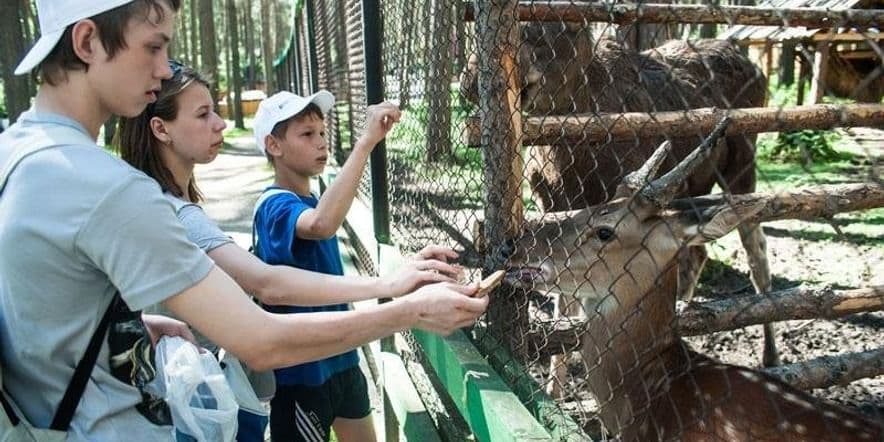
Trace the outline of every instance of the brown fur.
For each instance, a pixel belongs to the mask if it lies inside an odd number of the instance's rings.
[[[555,24],[522,25],[524,44],[520,47],[519,58],[523,81],[522,105],[527,114],[536,116],[581,113],[603,113],[667,111],[715,106],[727,108],[764,106],[767,82],[758,69],[730,43],[716,40],[702,40],[690,42],[673,41],[641,53],[625,49],[614,40],[605,37],[594,42],[587,30]],[[546,212],[576,209],[602,202],[613,196],[613,190],[625,174],[641,165],[664,138],[654,138],[598,144],[563,142],[548,146],[534,146],[527,155],[526,174],[535,193]],[[683,195],[699,195],[708,193],[716,182],[715,169],[720,172],[727,186],[735,193],[751,192],[755,189],[754,152],[755,135],[727,137],[727,148],[712,161],[716,167],[704,167],[691,177],[684,189]],[[461,90],[470,101],[477,102],[478,96],[475,59],[461,77]],[[695,137],[673,140],[672,159],[663,166],[670,166],[688,154],[704,134]]]
[[[839,97],[854,99],[858,102],[873,103],[880,103],[884,94],[884,69],[878,59],[847,59],[840,56],[837,51],[832,51],[828,60],[828,72],[826,78],[826,84],[828,91]]]
[[[716,106],[723,108],[761,107],[765,105],[767,84],[759,69],[731,43],[717,40],[673,41],[641,53],[627,49],[611,38],[593,39],[588,28],[558,23],[522,24],[523,43],[519,49],[519,67],[523,82],[521,95],[523,110],[534,116],[588,113],[657,112]],[[608,201],[625,174],[640,167],[664,138],[654,138],[598,143],[564,141],[547,146],[531,146],[526,159],[526,176],[542,208],[547,212],[578,209]],[[716,183],[728,191],[736,194],[754,192],[756,185],[754,162],[756,134],[726,137],[722,148],[684,181],[679,196],[695,196],[709,193]],[[758,226],[746,226],[740,233],[753,264],[752,279],[757,293],[770,291],[770,278],[766,260],[764,238]],[[690,300],[705,257],[705,249],[687,252],[680,260],[679,291],[683,299]],[[695,137],[672,139],[672,152],[660,170],[665,170],[684,158],[706,134],[697,133]],[[468,100],[478,102],[477,60],[473,57],[461,78],[461,91]],[[764,365],[779,364],[771,325],[765,325]],[[559,376],[564,373],[564,364],[556,370]],[[563,293],[566,305],[571,293]]]
[[[884,435],[881,423],[811,396],[759,371],[722,363],[692,351],[676,333],[676,296],[675,259],[680,250],[722,237],[765,206],[763,199],[750,206],[714,205],[698,200],[677,200],[662,209],[640,195],[630,195],[582,210],[565,213],[551,213],[528,225],[525,234],[517,241],[509,264],[519,270],[510,282],[527,288],[552,289],[579,294],[589,318],[581,354],[587,373],[587,385],[599,404],[599,415],[608,430],[627,442],[671,440],[690,441],[881,441]]]

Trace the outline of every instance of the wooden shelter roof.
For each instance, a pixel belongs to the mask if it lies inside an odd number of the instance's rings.
[[[866,38],[877,39],[882,39],[880,29],[864,29],[865,36],[853,29],[839,28],[833,34],[828,29],[800,27],[783,26],[732,25],[718,35],[719,39],[733,40],[750,44],[813,38],[822,40],[826,39],[837,40],[861,40]],[[884,8],[884,0],[763,0],[756,6],[788,9],[805,8],[820,8],[832,10],[865,9],[879,9]],[[847,38],[838,38],[842,36]]]

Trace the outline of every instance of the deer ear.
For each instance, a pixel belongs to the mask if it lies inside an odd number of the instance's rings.
[[[678,220],[686,245],[694,246],[713,241],[736,229],[742,222],[759,212],[765,205],[760,202],[752,204],[731,205],[726,203],[702,208],[702,210],[683,210],[678,213]]]

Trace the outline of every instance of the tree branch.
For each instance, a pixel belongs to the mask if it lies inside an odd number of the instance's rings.
[[[678,319],[679,334],[691,336],[736,329],[750,325],[779,321],[819,318],[835,319],[859,312],[884,310],[884,286],[873,287],[848,290],[814,289],[802,287],[769,293],[709,302],[690,304],[680,312]],[[586,320],[579,318],[563,318],[532,321],[530,332],[526,339],[533,352],[544,354],[557,354],[579,350],[581,344],[580,340],[586,327]]]
[[[703,137],[712,131],[718,121],[727,116],[732,120],[725,135],[738,135],[811,129],[830,129],[838,127],[878,127],[884,119],[884,104],[852,104],[848,105],[818,104],[780,108],[770,107],[732,109],[704,108],[682,111],[652,112],[632,112],[616,114],[577,114],[557,116],[524,117],[522,144],[528,145],[552,145],[575,141],[595,143],[632,140],[644,138],[666,138]],[[478,117],[474,116],[466,120],[465,141],[468,146],[479,146],[481,137],[481,129]]]

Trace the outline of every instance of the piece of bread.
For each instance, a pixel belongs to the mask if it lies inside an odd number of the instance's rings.
[[[505,270],[498,270],[493,273],[479,282],[479,288],[473,297],[484,297],[503,281],[503,279],[506,274]]]

